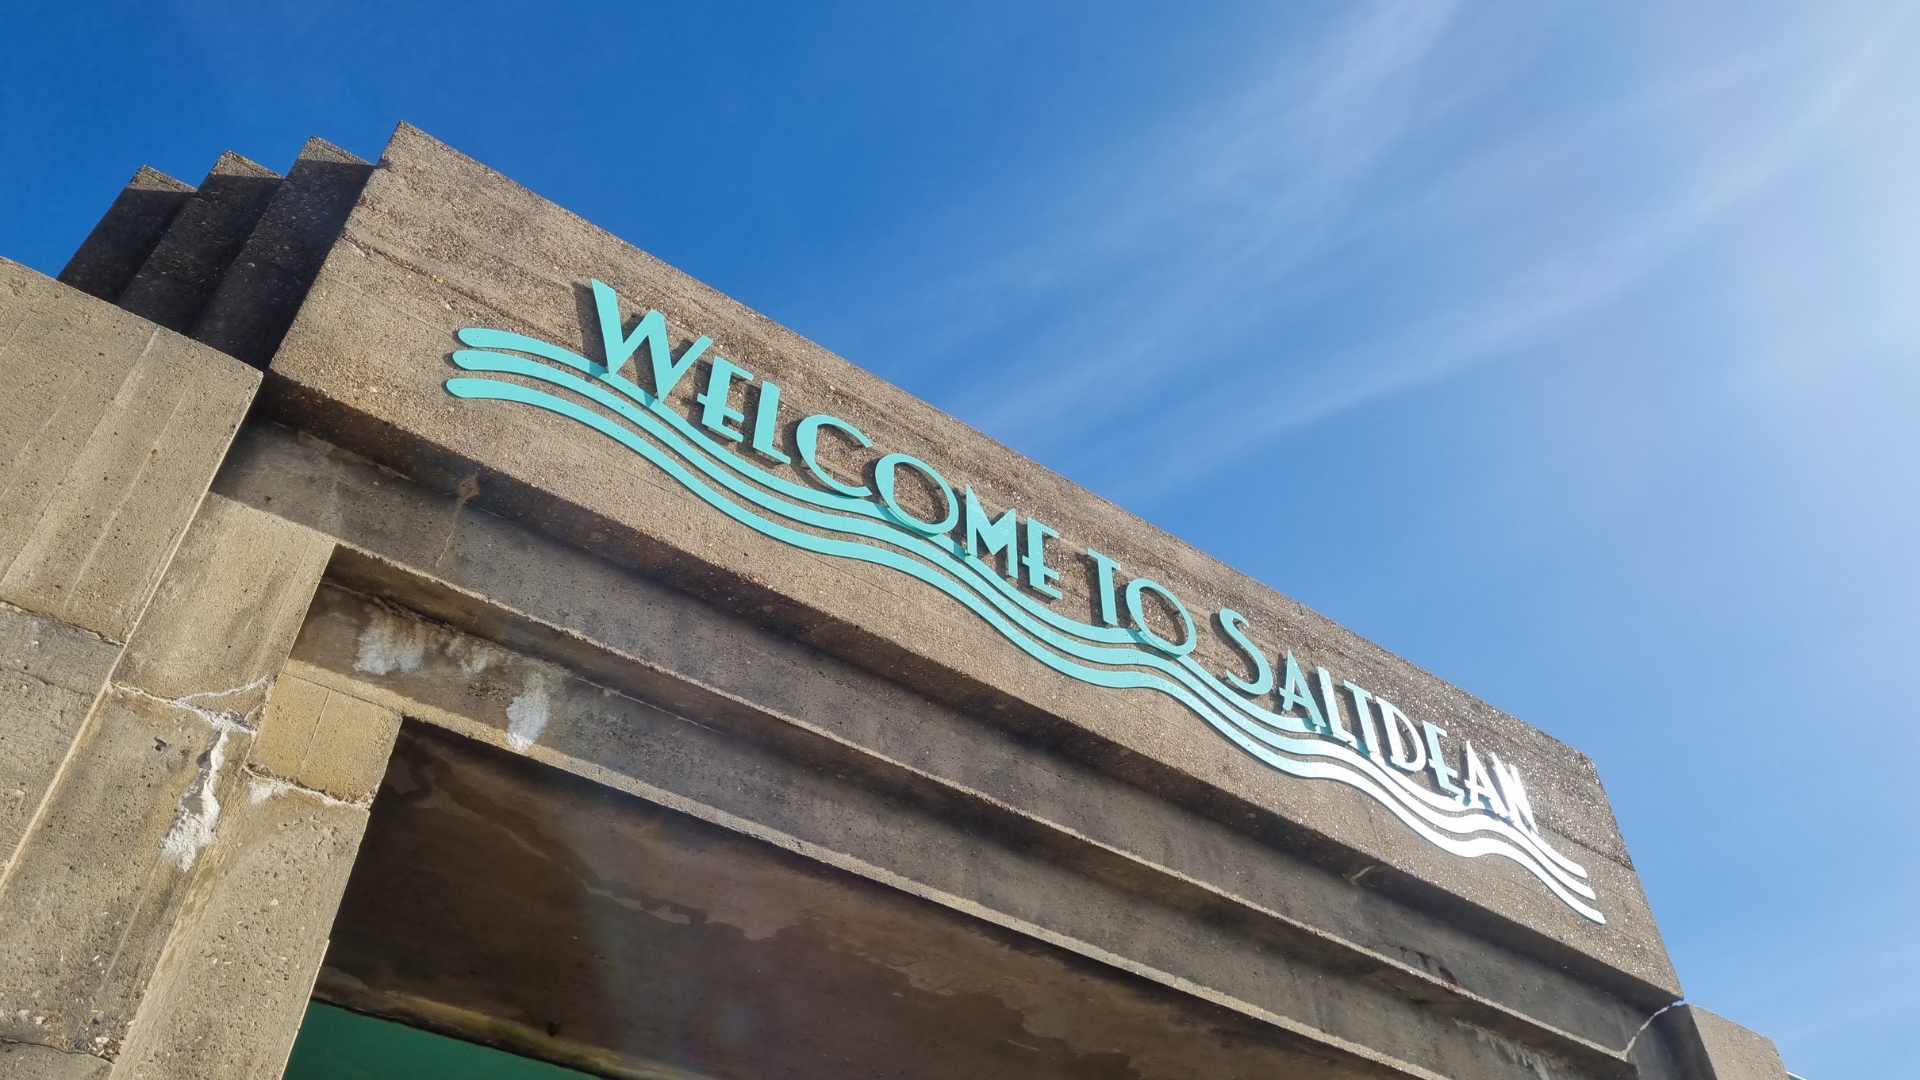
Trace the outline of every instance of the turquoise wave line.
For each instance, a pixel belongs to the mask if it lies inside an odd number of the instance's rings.
[[[757,493],[731,482],[731,477],[715,472],[710,463],[716,458],[729,464],[735,472],[751,476],[801,496],[811,502],[826,503],[850,510],[876,520],[870,522],[853,522],[855,531],[882,542],[918,544],[923,555],[931,553],[942,563],[949,561],[939,556],[952,554],[929,547],[917,538],[882,524],[875,508],[862,500],[840,498],[799,487],[746,465],[693,430],[677,413],[662,409],[649,395],[618,376],[607,377],[601,367],[571,352],[538,340],[504,332],[477,329],[464,336],[473,344],[501,345],[548,356],[600,378],[651,410],[648,414],[637,413],[623,402],[608,396],[597,388],[540,365],[532,365],[520,358],[487,352],[470,352],[456,355],[457,361],[470,368],[514,373],[548,381],[585,395],[620,412],[632,420],[648,427],[651,433],[673,444],[682,455],[744,496],[769,509],[778,509],[792,515],[793,507],[776,508]],[[1302,773],[1305,763],[1288,762],[1285,766],[1259,748],[1246,746],[1245,734],[1293,753],[1342,758],[1348,767],[1357,767],[1377,783],[1384,777],[1394,782],[1389,789],[1396,795],[1415,795],[1431,803],[1442,803],[1441,797],[1405,782],[1396,775],[1378,768],[1375,763],[1340,746],[1315,740],[1280,739],[1264,731],[1241,724],[1242,731],[1221,731],[1226,735],[1263,760],[1297,774]],[[1300,719],[1266,712],[1225,694],[1210,674],[1196,668],[1187,673],[1174,670],[1157,655],[1128,650],[1116,656],[1107,650],[1100,650],[1101,655],[1088,657],[1098,662],[1129,663],[1158,667],[1175,675],[1194,674],[1209,686],[1193,688],[1204,694],[1216,708],[1224,701],[1287,730],[1300,731],[1305,727]],[[1450,832],[1493,831],[1508,833],[1508,839],[1516,839],[1535,856],[1546,855],[1551,862],[1562,864],[1583,877],[1585,872],[1545,844],[1486,814],[1464,821],[1447,817],[1438,822]],[[1142,685],[1168,692],[1219,729],[1219,718],[1210,710],[1198,704],[1187,694],[1156,680],[1142,682],[1126,680],[1116,684],[1130,686]],[[707,449],[711,456],[689,452],[689,448],[650,421],[657,417],[669,421]],[[978,576],[991,582],[1004,593],[1008,588],[991,572],[976,575],[966,573],[984,565],[977,560],[964,558],[962,567],[947,566],[949,570],[961,569],[962,576]],[[837,515],[824,519],[808,514],[809,524],[830,529],[842,528],[849,523]],[[1063,670],[1057,659],[1031,649],[1026,642],[1019,642],[1024,649],[1058,670]],[[1555,873],[1562,883],[1583,895],[1591,895],[1585,884]],[[1080,631],[1112,635],[1113,631],[1103,631],[1085,624],[1068,623]],[[1444,805],[1435,807],[1443,812],[1459,812],[1466,808],[1445,799]],[[1381,802],[1392,803],[1381,798],[1382,792],[1370,790],[1371,785],[1357,784]],[[1114,680],[1093,676],[1086,680],[1104,685],[1116,685]],[[1052,644],[1072,647],[1072,643],[1063,641],[1042,631],[1042,635],[1053,639]],[[1443,847],[1456,848],[1456,844],[1446,839],[1432,838]],[[958,599],[977,609],[970,599],[943,588]],[[1005,635],[1007,627],[997,619],[990,619]],[[1087,677],[1090,673],[1083,671],[1064,672],[1077,677]],[[703,497],[711,501],[714,494],[703,486]],[[1032,603],[1023,597],[1013,597],[1030,607]],[[1019,641],[1018,635],[1007,634],[1010,640]],[[1039,628],[1028,625],[1023,628],[1030,632]],[[1316,776],[1323,772],[1319,769],[1311,769]],[[1342,776],[1350,784],[1355,778]],[[684,474],[679,477],[684,483],[687,479]],[[542,405],[537,400],[530,404]]]
[[[446,388],[457,397],[506,400],[535,406],[591,427],[645,458],[711,506],[754,531],[818,554],[887,566],[931,585],[974,612],[1016,647],[1054,670],[1088,684],[1119,689],[1150,689],[1169,695],[1255,758],[1290,775],[1347,783],[1380,802],[1430,843],[1463,856],[1501,855],[1522,866],[1571,907],[1593,921],[1605,922],[1600,913],[1575,897],[1595,898],[1584,870],[1533,834],[1414,785],[1347,747],[1312,737],[1304,719],[1262,709],[1233,694],[1188,656],[1173,662],[1146,647],[1136,632],[1081,623],[1035,603],[951,539],[939,545],[889,523],[874,503],[798,485],[739,459],[641,388],[570,350],[527,336],[480,327],[460,331],[462,343],[484,347],[454,352],[453,361],[468,370],[515,374],[563,388],[614,411],[673,452],[593,410],[529,387],[493,379],[451,379]],[[860,537],[889,547],[823,537],[769,520],[715,490],[712,484],[781,517],[823,530]],[[518,356],[489,350],[505,348],[552,360],[590,376],[603,386]],[[1092,667],[1088,663],[1151,668],[1159,674]],[[1304,762],[1274,751],[1319,759]]]
[[[552,379],[551,370],[502,354],[473,351],[455,353],[455,361],[471,369],[509,372],[554,382],[605,404],[669,441],[676,451],[709,473],[712,460],[723,463],[740,476],[807,503],[874,519],[851,526],[839,516],[804,515],[806,523],[833,531],[850,531],[880,542],[905,547],[958,573],[976,589],[985,581],[997,605],[1055,646],[1095,663],[1149,665],[1186,683],[1230,716],[1241,714],[1265,726],[1242,727],[1258,740],[1292,753],[1336,757],[1369,773],[1404,799],[1419,800],[1441,815],[1470,812],[1472,808],[1417,785],[1342,746],[1314,739],[1303,741],[1270,735],[1266,727],[1303,735],[1311,731],[1302,719],[1268,711],[1231,692],[1189,656],[1180,658],[1177,666],[1149,647],[1119,653],[1087,651],[1027,623],[1026,615],[1082,638],[1133,645],[1146,641],[1137,631],[1099,627],[1071,620],[1032,600],[952,543],[941,549],[888,523],[873,503],[800,486],[739,459],[673,410],[661,407],[649,393],[578,354],[535,338],[503,331],[471,328],[460,335],[469,344],[516,349],[551,358],[600,379],[651,412],[637,414],[626,403],[571,379]],[[1525,832],[1489,816],[1477,815],[1463,820],[1450,818],[1450,831],[1497,831],[1572,874],[1584,878],[1585,870]],[[793,517],[793,507],[771,505],[768,500],[721,477],[728,486],[764,508]],[[657,430],[656,418],[672,426],[680,439]],[[690,453],[681,440],[692,441],[703,453]],[[949,561],[958,556],[958,569]]]

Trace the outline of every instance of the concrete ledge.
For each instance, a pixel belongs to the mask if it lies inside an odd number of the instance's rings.
[[[178,211],[192,198],[195,188],[146,166],[140,167],[57,276],[60,281],[109,303],[115,300],[157,245]]]
[[[260,375],[238,361],[11,262],[0,260],[0,382],[9,388],[0,398],[0,504],[0,600],[67,622],[117,642],[128,639],[258,388]]]
[[[1687,1076],[1707,1080],[1788,1080],[1788,1075],[1773,1040],[1695,1005],[1681,1004],[1661,1016],[1660,1021],[1676,1054],[1684,1064]]]
[[[230,151],[222,153],[192,196],[170,222],[168,229],[115,301],[125,309],[179,333],[187,334],[261,217],[282,181],[279,174]]]

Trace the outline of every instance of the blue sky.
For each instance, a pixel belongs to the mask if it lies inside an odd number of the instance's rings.
[[[1792,1069],[1818,1080],[1910,1070],[1920,885],[1915,665],[1920,625],[1920,422],[1920,21],[1891,3],[1234,3],[539,5],[15,3],[0,56],[0,253],[54,273],[134,167],[146,162],[191,182],[226,147],[283,169],[310,133],[372,157],[403,118],[1242,569],[1595,756],[1691,1000],[1775,1037]]]

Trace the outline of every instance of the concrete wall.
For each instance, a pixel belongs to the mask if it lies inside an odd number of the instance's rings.
[[[1678,983],[1590,760],[1531,727],[1439,680],[1097,497],[414,130],[401,128],[356,206],[271,367],[266,413],[440,490],[519,521],[943,703],[1062,748],[1108,773],[1346,874],[1365,873],[1371,887],[1473,922],[1483,932],[1654,1009],[1680,996]],[[1583,918],[1512,861],[1450,854],[1390,819],[1381,804],[1345,784],[1299,780],[1255,759],[1165,693],[1088,685],[1033,660],[952,598],[886,565],[822,557],[732,521],[637,453],[577,421],[523,405],[454,399],[445,388],[464,326],[519,331],[595,358],[603,354],[588,281],[603,280],[624,296],[630,322],[652,307],[664,311],[676,352],[701,335],[714,343],[669,399],[690,416],[716,354],[781,385],[790,420],[828,412],[854,423],[876,443],[870,454],[839,445],[829,466],[843,472],[882,452],[909,452],[979,493],[995,511],[1016,506],[1059,531],[1060,611],[1084,620],[1097,608],[1079,550],[1095,548],[1172,589],[1201,620],[1227,605],[1246,615],[1265,654],[1291,649],[1308,671],[1321,664],[1520,767],[1548,840],[1590,871],[1605,924]],[[1211,671],[1243,664],[1211,630],[1194,655]],[[590,637],[604,632],[577,615],[560,622]],[[644,348],[634,379],[652,384]],[[813,483],[796,463],[782,467],[801,485]],[[775,443],[797,453],[783,427]]]
[[[14,391],[2,399],[7,512],[0,527],[0,661],[9,673],[0,718],[0,1073],[9,1076],[276,1076],[292,1042],[398,717],[372,706],[326,708],[329,729],[349,714],[357,748],[336,753],[294,688],[268,698],[334,545],[326,536],[205,492],[260,382],[260,373],[234,359],[9,262],[0,265],[0,375]]]

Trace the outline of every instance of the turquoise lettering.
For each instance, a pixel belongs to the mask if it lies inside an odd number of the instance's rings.
[[[1446,765],[1444,753],[1438,740],[1448,732],[1429,721],[1423,721],[1422,725],[1428,750],[1428,765],[1437,786],[1441,791],[1464,799],[1465,794],[1453,781],[1458,774]]]
[[[913,456],[901,453],[885,455],[875,464],[875,484],[886,507],[897,522],[910,530],[925,536],[932,536],[949,532],[959,521],[960,505],[947,481],[929,465]],[[915,517],[900,506],[895,497],[897,470],[902,465],[918,471],[934,483],[943,495],[945,502],[944,516],[937,522],[927,522]]]
[[[1046,564],[1044,542],[1051,537],[1058,537],[1058,533],[1030,516],[1026,521],[1025,538],[1025,553],[1022,561],[1026,572],[1026,584],[1033,590],[1053,599],[1058,599],[1064,594],[1050,583],[1059,577],[1059,572]]]
[[[612,288],[595,279],[591,281],[602,336],[608,374],[616,374],[644,341],[648,346],[656,396],[665,400],[685,373],[710,345],[712,341],[704,335],[691,344],[677,361],[672,356],[665,319],[659,310],[649,310],[630,336],[622,333],[618,297]]]
[[[820,429],[826,427],[838,430],[848,435],[864,448],[869,448],[873,445],[870,439],[850,423],[830,415],[818,414],[804,418],[796,428],[795,443],[804,465],[821,484],[836,492],[854,497],[867,497],[873,494],[871,488],[846,484],[830,475],[817,461],[817,442]]]
[[[1145,578],[1136,578],[1128,584],[1124,596],[1128,614],[1134,624],[1134,633],[1143,642],[1172,656],[1186,656],[1197,645],[1197,633],[1194,623],[1184,606],[1174,594],[1164,586]],[[1185,633],[1182,642],[1171,642],[1159,636],[1148,627],[1144,614],[1142,599],[1147,590],[1154,591],[1172,606],[1182,621]]]
[[[1221,676],[1242,693],[1257,697],[1270,691],[1274,684],[1274,673],[1271,665],[1244,632],[1247,622],[1246,618],[1233,610],[1222,608],[1216,617],[1224,634],[1252,665],[1254,678],[1250,681],[1243,680],[1231,672],[1223,672]]]
[[[1321,734],[1332,734],[1334,729],[1323,716],[1292,652],[1288,649],[1284,659],[1284,670],[1277,703],[1279,711],[1284,713],[1297,708],[1305,711],[1309,729]],[[1332,708],[1331,679],[1324,669],[1320,669],[1320,674],[1329,690],[1329,703]]]
[[[1087,549],[1086,554],[1094,562],[1096,570],[1096,588],[1101,624],[1108,626],[1117,626],[1119,621],[1115,601],[1117,562],[1092,549]]]
[[[770,382],[763,382],[758,397],[753,428],[751,448],[765,457],[783,464],[788,464],[791,460],[787,455],[777,449],[773,441],[777,433],[777,418],[780,401],[780,387]]]
[[[707,386],[704,392],[696,396],[696,400],[702,407],[700,418],[702,425],[734,441],[743,440],[744,433],[728,424],[744,421],[744,413],[733,409],[729,406],[732,384],[736,379],[752,380],[753,375],[724,358],[716,356],[713,362]]]
[[[991,520],[970,485],[964,490],[965,518],[964,550],[968,557],[984,561],[997,554],[1002,555],[1003,575],[1016,580],[1019,578],[1019,561],[1017,547],[1017,523],[1015,509],[1009,508],[996,520]]]

